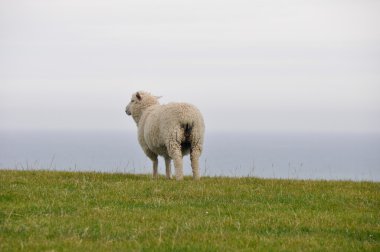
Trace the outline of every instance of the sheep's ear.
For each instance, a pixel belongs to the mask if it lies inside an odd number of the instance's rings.
[[[139,100],[143,99],[142,98],[139,92],[136,93],[136,98]]]

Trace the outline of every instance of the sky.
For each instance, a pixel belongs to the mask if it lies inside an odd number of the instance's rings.
[[[132,118],[126,116],[124,110],[134,92],[144,90],[162,97],[161,102],[188,102],[198,106],[204,115],[207,131],[327,132],[380,133],[380,14],[380,1],[374,0],[353,1],[349,0],[287,1],[256,0],[216,1],[204,0],[166,1],[141,0],[137,1],[51,0],[0,0],[0,130],[135,130],[136,126]]]

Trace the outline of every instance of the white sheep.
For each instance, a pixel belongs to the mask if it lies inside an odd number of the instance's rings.
[[[132,95],[131,101],[126,108],[127,115],[131,115],[136,123],[138,128],[138,140],[144,152],[153,161],[153,177],[158,177],[158,155],[165,157],[166,174],[166,178],[171,179],[171,161],[173,158],[175,169],[175,175],[177,180],[183,180],[183,156],[190,153],[191,165],[194,179],[198,180],[200,178],[199,167],[199,158],[202,152],[205,128],[203,118],[200,112],[195,106],[185,103],[172,103],[160,105],[157,97],[145,92],[141,91]]]

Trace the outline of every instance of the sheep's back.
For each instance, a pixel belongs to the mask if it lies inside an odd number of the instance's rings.
[[[146,115],[144,119],[143,131],[144,141],[151,150],[161,155],[167,155],[164,147],[168,140],[177,140],[181,139],[183,132],[183,126],[187,124],[192,126],[193,130],[197,135],[198,141],[204,142],[203,141],[204,123],[203,118],[199,110],[193,105],[185,103],[171,103],[164,105],[159,105],[146,111]]]
[[[182,126],[186,124],[190,124],[194,127],[204,127],[203,117],[198,109],[194,106],[190,104],[186,103],[171,103],[162,106],[161,114],[159,118],[160,129],[163,131],[167,130],[168,131],[173,131]]]

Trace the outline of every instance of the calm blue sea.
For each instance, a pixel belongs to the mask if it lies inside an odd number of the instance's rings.
[[[358,180],[380,181],[380,135],[350,134],[290,134],[268,133],[227,133],[207,132],[205,141],[204,150],[201,160],[201,174],[209,176],[253,176],[267,178],[276,178]],[[151,173],[151,162],[147,159],[138,145],[136,132],[124,131],[0,131],[0,169],[36,169],[136,173]],[[191,175],[189,156],[185,156],[185,174]],[[164,175],[164,161],[160,159],[159,171]]]

